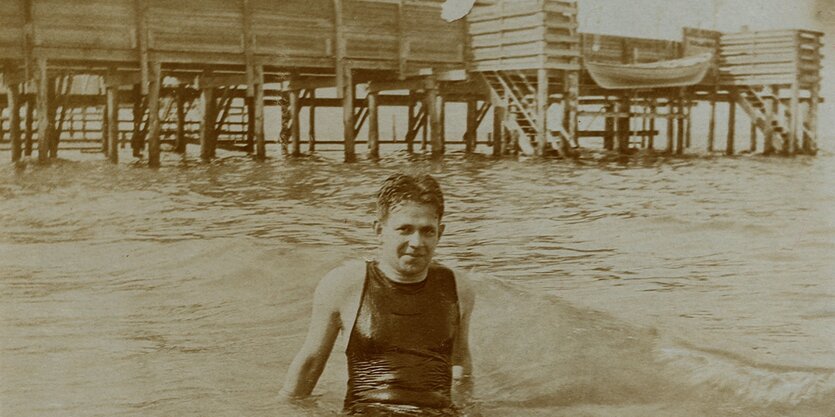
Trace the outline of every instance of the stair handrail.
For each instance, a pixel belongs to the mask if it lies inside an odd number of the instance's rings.
[[[754,123],[763,131],[766,132],[765,118],[754,105],[750,103],[748,99],[746,94],[739,94],[736,96],[740,99],[735,100],[752,119],[754,119]]]
[[[522,72],[517,70],[518,71],[514,71],[514,72],[517,76],[518,77],[522,79],[522,81],[527,89],[529,94],[536,94],[537,89],[532,86],[527,80],[525,76]]]
[[[512,80],[508,77],[506,81],[505,79],[506,85],[509,89],[511,91],[515,93],[524,97],[524,94]],[[506,71],[496,71],[497,75],[497,77],[502,79],[504,80],[503,76]]]
[[[538,130],[536,121],[528,114],[527,108],[523,105],[510,88],[499,73],[497,78],[503,86],[509,93],[508,95],[516,105],[519,109],[519,111],[527,120],[534,128]]]

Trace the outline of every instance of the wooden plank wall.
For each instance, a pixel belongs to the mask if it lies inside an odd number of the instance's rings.
[[[445,68],[463,68],[466,60],[464,54],[467,38],[465,22],[461,20],[449,23],[440,18],[441,10],[444,0],[424,0],[420,1],[404,1],[404,21],[406,25],[404,29],[405,42],[408,46],[406,56],[408,64],[407,69],[411,72],[415,72],[421,67],[431,64],[436,67]]]
[[[691,56],[709,52],[714,53],[718,55],[722,33],[723,32],[695,28],[685,27],[683,30],[682,56]]]
[[[242,27],[242,10],[238,3],[225,0],[201,0],[200,2],[186,1],[175,2],[167,0],[147,0],[149,4],[149,13],[147,17],[149,32],[149,50],[172,52],[188,52],[192,54],[209,53],[223,53],[238,54],[243,52]]]
[[[33,46],[39,49],[41,56],[62,59],[84,59],[88,57],[100,59],[106,57],[116,60],[130,59],[137,56],[132,50],[136,48],[135,37],[135,8],[133,0],[89,0],[74,2],[69,7],[66,1],[58,0],[32,0]]]
[[[398,21],[398,4],[394,2],[382,2],[365,0],[345,1],[343,8],[344,33],[346,38],[346,57],[355,60],[386,60],[398,56],[399,50]]]
[[[543,66],[544,18],[542,8],[538,0],[500,1],[493,4],[477,4],[467,17],[469,24],[469,35],[471,40],[472,68],[479,71],[535,69]]]
[[[702,29],[685,27],[683,30],[682,55],[684,57],[702,54],[703,53],[713,53],[713,61],[711,69],[703,81],[703,84],[713,84],[718,81],[717,76],[718,74],[720,43],[722,32]]]
[[[23,2],[19,0],[17,1],[5,1],[0,1],[0,56],[12,59],[21,59],[23,55],[22,43],[23,35]]]
[[[334,13],[333,0],[254,0],[253,4],[253,23],[256,40],[256,54],[274,56],[280,59],[302,59],[320,60],[332,59],[334,54]]]
[[[561,69],[576,68],[576,64],[572,64],[572,59],[578,57],[579,53],[575,39],[577,6],[575,1],[535,0],[500,0],[492,4],[477,4],[468,16],[469,30],[473,58],[473,69],[478,70],[517,70],[547,68]]]
[[[578,7],[575,1],[545,1],[545,43],[546,68],[553,69],[580,70],[579,59],[582,55],[578,33],[579,28],[577,21]]]
[[[798,50],[798,73],[801,89],[811,89],[819,86],[821,81],[822,60],[823,34],[819,32],[801,30],[797,32]]]
[[[802,68],[813,72],[819,70],[819,53],[820,41],[814,32],[790,30],[778,30],[725,34],[721,37],[720,58],[720,75],[722,84],[737,85],[791,85],[798,78],[798,71]]]
[[[136,62],[139,58],[137,15],[141,3],[145,3],[149,51],[158,60],[175,63],[244,65],[243,2],[239,0],[74,0],[70,6],[66,0],[5,0],[0,2],[0,50],[5,58],[21,59],[23,48],[23,5],[28,1],[33,5],[34,43],[38,56],[53,60],[84,60],[110,62]],[[346,56],[355,68],[399,68],[401,53],[400,35],[406,38],[402,44],[409,45],[408,58],[417,66],[464,67],[465,26],[463,21],[448,23],[441,19],[442,0],[342,0]],[[255,55],[268,65],[333,68],[336,49],[335,10],[334,0],[249,0],[255,43]]]

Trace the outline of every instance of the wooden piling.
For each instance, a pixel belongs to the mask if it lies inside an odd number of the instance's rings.
[[[6,86],[7,96],[7,106],[9,109],[9,133],[11,145],[11,161],[16,162],[20,160],[22,155],[20,124],[20,109],[21,105],[20,94],[20,87],[17,83],[7,82]]]
[[[309,115],[308,119],[309,123],[308,135],[309,133],[308,144],[308,152],[312,154],[315,150],[316,140],[316,107],[313,103],[309,107]],[[315,103],[316,97],[316,89],[311,87],[309,95],[312,101]]]
[[[438,131],[439,149],[439,154],[445,154],[446,148],[446,100],[443,95],[439,94],[437,98],[437,108],[439,123]]]
[[[254,95],[254,128],[256,155],[256,160],[264,160],[266,157],[265,119],[264,112],[264,81],[263,66],[259,65],[254,65],[254,72],[255,84],[253,85]],[[295,125],[298,126],[297,119]]]
[[[108,83],[106,90],[106,99],[107,103],[105,116],[107,120],[107,132],[106,141],[107,139],[108,158],[111,163],[118,163],[119,157],[118,134],[119,134],[118,117],[119,108],[118,107],[118,84],[112,84]]]
[[[801,61],[802,43],[800,31],[795,31],[793,35],[794,41],[794,52],[793,64],[796,74],[791,85],[789,109],[789,118],[787,121],[789,129],[788,142],[788,146],[784,147],[784,153],[791,155],[795,155],[799,149],[798,144],[798,134],[803,135],[803,131],[800,116],[800,106],[799,99],[800,93]],[[800,133],[797,131],[800,127]]]
[[[135,157],[140,157],[142,148],[143,146],[144,138],[141,137],[142,133],[142,128],[143,110],[142,101],[143,97],[141,84],[140,83],[133,85],[132,99],[133,97],[132,109],[133,121],[133,128],[131,140],[132,155]]]
[[[607,114],[605,118],[604,141],[604,149],[610,151],[614,149],[614,143],[616,128],[616,118],[611,115],[611,113],[614,113],[616,109],[615,105],[608,101],[608,96],[607,98],[607,103],[605,106],[605,111]]]
[[[109,120],[107,116],[108,112],[107,103],[106,99],[104,103],[101,107],[101,123],[100,130],[101,142],[100,149],[103,155],[109,155]]]
[[[425,152],[427,150],[428,140],[428,133],[431,126],[431,118],[428,112],[429,107],[426,104],[426,99],[424,95],[424,99],[421,105],[424,112],[425,121],[423,123],[421,129],[421,151]]]
[[[676,110],[675,99],[671,97],[668,100],[668,114],[666,120],[666,147],[665,152],[668,154],[673,154],[674,150],[674,131],[677,114]]]
[[[504,132],[504,120],[506,111],[506,107],[496,106],[494,104],[493,109],[492,143],[493,152],[493,156],[500,156],[503,154]]]
[[[818,129],[818,104],[820,97],[820,83],[816,81],[810,90],[810,100],[806,116],[806,120],[804,124],[808,130],[808,134],[804,133],[803,136],[803,152],[809,155],[813,155],[817,154],[818,147],[817,143]]]
[[[244,52],[245,74],[247,85],[247,89],[246,96],[250,98],[254,97],[257,80],[257,71],[255,63],[255,46],[256,38],[253,26],[253,8],[249,0],[240,0],[242,21],[242,41]],[[256,120],[253,116],[253,122]]]
[[[37,106],[36,99],[31,95],[27,93],[26,102],[26,107],[24,127],[25,128],[24,149],[24,156],[31,156],[33,147],[35,112],[35,107]]]
[[[680,93],[677,100],[677,116],[676,123],[676,149],[675,153],[678,155],[683,155],[685,147],[685,123],[686,125],[685,101],[683,93]]]
[[[657,99],[653,98],[650,101],[650,115],[648,123],[649,123],[649,131],[647,147],[648,149],[653,150],[656,133],[656,127]]]
[[[441,122],[438,99],[438,92],[437,87],[434,82],[430,80],[428,83],[424,99],[424,103],[429,119],[429,124],[431,140],[431,151],[432,155],[441,155],[443,152],[442,145],[441,126]]]
[[[379,125],[378,100],[378,93],[374,92],[369,92],[367,96],[368,114],[368,137],[369,157],[373,159],[379,158]]]
[[[649,120],[648,113],[648,108],[645,108],[642,113],[641,120],[640,134],[641,138],[641,147],[642,149],[646,148],[648,140],[648,118]]]
[[[796,80],[791,87],[791,92],[789,114],[788,124],[789,128],[788,142],[784,148],[784,153],[788,155],[794,155],[798,148],[798,130],[800,118],[799,103],[799,81]]]
[[[425,152],[427,150],[428,144],[428,134],[430,126],[429,122],[424,121],[424,122],[421,129],[421,151]],[[427,120],[430,117],[426,116]]]
[[[548,86],[549,79],[547,69],[541,68],[537,70],[536,108],[536,154],[540,156],[545,155],[548,142],[547,122]]]
[[[353,76],[351,68],[347,66],[343,66],[343,72],[336,77],[342,79],[343,111],[344,149],[344,161],[349,162],[356,161],[355,146],[355,135],[354,128],[355,124],[354,101],[355,89],[353,81]]]
[[[299,120],[300,120],[299,115],[300,108],[299,101],[299,90],[291,90],[289,93],[290,110],[291,118],[291,156],[301,156],[301,142]]]
[[[215,136],[214,132],[215,126],[215,109],[214,88],[210,86],[201,88],[200,105],[201,115],[200,134],[201,158],[205,161],[209,160],[213,157],[212,142]]]
[[[686,100],[685,115],[686,113],[685,124],[685,148],[689,149],[691,147],[692,139],[692,114],[693,102],[688,97]]]
[[[48,83],[49,87],[47,92],[49,105],[47,112],[47,138],[49,150],[49,157],[55,159],[58,155],[58,141],[60,133],[55,131],[56,125],[57,101],[58,103],[57,97],[62,86],[58,80],[63,77],[52,77]]]
[[[737,92],[734,88],[730,92],[729,110],[727,139],[726,144],[726,155],[733,155],[735,152],[734,147],[736,124],[736,108]]]
[[[61,105],[61,110],[59,114],[54,133],[54,143],[56,154],[59,143],[64,131],[64,124],[66,120],[66,116],[70,106],[69,100],[70,94],[72,90],[74,78],[71,74],[63,78],[64,82],[62,88],[57,91],[61,94],[60,107]]]
[[[564,98],[565,116],[564,115],[565,124],[564,128],[569,137],[561,139],[562,149],[563,154],[567,156],[571,153],[573,153],[568,142],[572,141],[576,144],[579,144],[579,108],[580,86],[580,71],[569,71],[565,73],[564,81],[565,80]],[[547,107],[548,103],[546,103],[546,119],[547,117]],[[580,64],[577,60],[574,62]]]
[[[755,153],[757,149],[757,132],[758,128],[755,121],[752,120],[752,121],[750,125],[750,145],[749,150],[751,153]]]
[[[475,149],[477,130],[477,123],[478,111],[477,100],[473,99],[468,99],[467,103],[466,128],[464,137],[465,147],[465,153],[472,153]]]
[[[140,82],[140,89],[143,96],[149,95],[150,83],[151,81],[149,72],[151,64],[149,60],[149,42],[150,38],[147,18],[150,6],[149,0],[134,0],[136,27],[137,48],[139,52]]]
[[[619,153],[627,153],[629,148],[630,134],[630,118],[629,114],[631,111],[631,106],[629,94],[624,94],[619,98],[617,108],[618,117],[617,118],[617,148]]]
[[[177,121],[176,132],[175,152],[182,154],[186,154],[187,142],[185,135],[186,110],[185,105],[185,85],[181,83],[177,85],[176,100]]]
[[[11,161],[16,162],[20,160],[22,155],[22,147],[20,131],[20,109],[21,105],[20,98],[20,86],[15,82],[9,82],[8,77],[9,72],[7,68],[6,77],[6,83],[5,83],[7,106],[9,110],[9,138],[11,146]],[[0,141],[2,138],[2,133],[0,133]],[[2,113],[2,108],[0,108],[0,113]]]
[[[255,109],[254,88],[253,90],[253,96],[245,96],[244,101],[246,112],[246,142],[245,149],[248,154],[252,154],[255,149]],[[229,101],[229,105],[231,106],[231,101]]]
[[[149,115],[148,122],[148,156],[149,166],[154,167],[160,166],[160,153],[161,149],[160,136],[160,119],[159,110],[161,83],[162,83],[161,65],[158,61],[149,63],[149,83],[148,106]]]
[[[49,139],[48,137],[50,120],[48,116],[49,110],[49,93],[50,85],[47,70],[48,64],[46,59],[42,58],[37,58],[35,64],[36,64],[37,84],[38,120],[38,161],[42,163],[48,161],[49,151]]]
[[[716,113],[717,91],[717,87],[715,83],[712,88],[709,100],[710,100],[709,124],[708,127],[707,152],[711,153],[714,151],[716,131]]]
[[[415,114],[415,97],[414,92],[410,90],[409,93],[408,117],[407,128],[405,138],[406,143],[407,147],[407,153],[411,154],[414,150],[414,136],[412,133],[416,125]]]
[[[775,151],[774,139],[775,137],[775,123],[779,115],[779,88],[776,86],[771,86],[771,97],[766,99],[765,107],[766,117],[766,129],[764,137],[763,153],[766,155],[772,155]]]

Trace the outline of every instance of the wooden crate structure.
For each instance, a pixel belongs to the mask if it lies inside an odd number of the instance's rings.
[[[473,9],[468,17],[471,53],[471,69],[477,71],[523,70],[536,69],[579,70],[580,47],[577,32],[577,1],[535,0],[497,0],[492,2],[479,2]]]
[[[745,32],[722,35],[720,42],[720,68],[721,84],[743,86],[781,85],[788,86],[799,80],[800,88],[810,88],[820,82],[822,33],[802,30],[779,30],[775,31]]]

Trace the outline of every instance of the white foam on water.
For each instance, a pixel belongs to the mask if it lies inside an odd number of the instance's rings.
[[[686,343],[680,344],[658,346],[657,354],[670,369],[668,371],[680,376],[684,382],[696,386],[710,386],[728,392],[751,403],[795,406],[806,403],[829,402],[833,407],[832,400],[835,396],[835,370],[824,368],[807,368],[757,363],[731,353],[708,349],[700,349]]]

